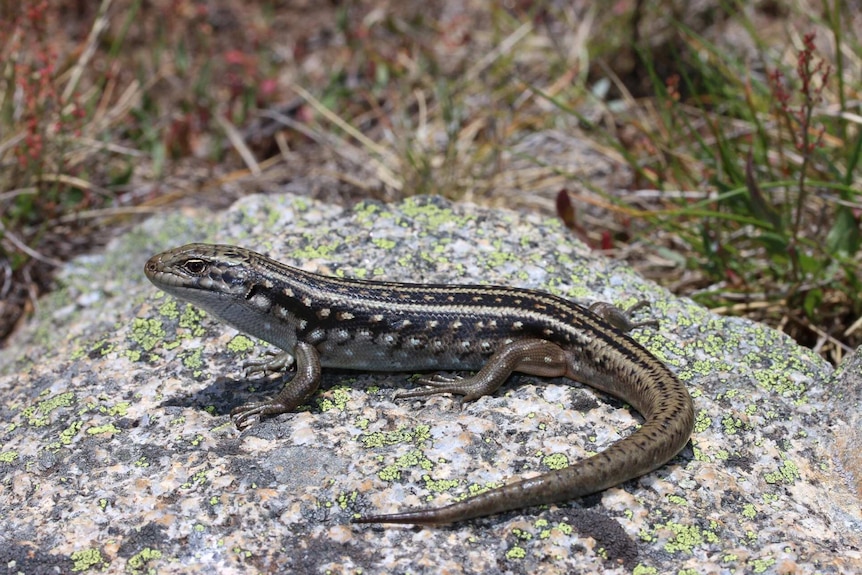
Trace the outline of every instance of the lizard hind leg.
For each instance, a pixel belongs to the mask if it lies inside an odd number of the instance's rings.
[[[510,342],[504,345],[493,354],[480,371],[471,376],[464,378],[439,374],[420,379],[419,383],[428,387],[397,394],[396,398],[426,397],[433,395],[449,393],[464,396],[463,401],[472,401],[482,396],[495,392],[514,371],[544,377],[555,377],[565,375],[567,371],[567,353],[557,345],[546,340],[534,339],[524,339]]]

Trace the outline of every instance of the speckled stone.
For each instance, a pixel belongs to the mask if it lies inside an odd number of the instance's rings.
[[[718,317],[643,280],[625,266],[592,255],[552,219],[419,197],[394,205],[365,203],[348,210],[286,195],[248,197],[221,214],[195,213],[155,218],[110,246],[104,254],[78,259],[63,270],[58,291],[42,301],[33,320],[0,355],[0,407],[5,425],[0,433],[0,562],[9,572],[310,573],[862,573],[862,530],[858,470],[847,462],[846,422],[859,427],[859,394],[837,386],[831,367],[778,332],[742,319]],[[463,406],[453,397],[394,401],[393,392],[411,384],[409,374],[326,373],[323,387],[300,412],[274,417],[240,434],[228,419],[230,408],[277,392],[278,379],[243,380],[240,365],[266,348],[159,292],[143,277],[142,266],[150,254],[191,241],[233,242],[310,270],[338,275],[410,281],[507,284],[544,289],[586,303],[601,299],[624,306],[647,297],[660,328],[638,330],[634,336],[668,364],[691,389],[698,417],[691,445],[664,467],[637,480],[564,505],[529,509],[441,528],[353,526],[355,514],[392,512],[430,503],[437,505],[520,476],[534,475],[601,450],[632,431],[640,420],[628,407],[580,385],[519,376],[495,394]]]

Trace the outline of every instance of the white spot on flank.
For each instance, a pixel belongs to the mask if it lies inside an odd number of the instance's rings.
[[[249,302],[256,308],[262,310],[268,310],[271,306],[271,301],[265,296],[261,294],[256,294]]]
[[[381,314],[375,314],[370,316],[370,321],[376,323],[383,321],[383,315]]]
[[[523,322],[519,321],[514,321],[512,325],[512,329],[517,330],[521,330],[523,327]]]
[[[337,319],[341,321],[344,321],[352,319],[356,316],[353,314],[347,311],[342,311],[337,314]]]
[[[326,318],[330,315],[331,311],[329,308],[321,308],[321,309],[317,311],[317,316],[320,318]]]

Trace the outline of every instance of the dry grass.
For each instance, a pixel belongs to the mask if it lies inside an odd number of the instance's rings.
[[[717,2],[621,2],[606,6],[587,2],[519,1],[488,8],[485,2],[239,2],[104,0],[98,4],[70,0],[26,5],[0,0],[0,165],[0,300],[0,334],[8,331],[48,282],[56,264],[103,241],[140,215],[177,203],[223,205],[242,193],[274,188],[271,184],[300,179],[317,198],[348,203],[370,197],[389,201],[420,192],[538,212],[562,219],[589,244],[633,263],[644,273],[728,313],[752,313],[836,358],[855,334],[841,335],[858,315],[858,236],[860,46],[852,31],[860,28],[859,7],[846,2],[841,13],[830,13],[833,3],[773,3],[725,7]],[[820,88],[814,72],[806,92],[800,92],[797,61],[805,50],[832,72]],[[781,86],[769,80],[780,69],[789,99],[780,104]]]

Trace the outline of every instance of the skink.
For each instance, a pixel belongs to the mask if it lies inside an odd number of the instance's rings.
[[[445,524],[531,506],[562,502],[608,488],[660,468],[683,448],[691,435],[694,419],[693,403],[687,389],[663,363],[623,332],[642,324],[631,324],[615,308],[604,306],[598,313],[557,296],[533,290],[508,287],[398,283],[335,278],[293,268],[246,249],[225,245],[191,244],[153,256],[144,266],[149,281],[169,294],[196,305],[235,328],[284,350],[277,358],[253,364],[251,371],[283,370],[295,362],[296,374],[273,399],[236,407],[230,415],[241,430],[264,416],[290,412],[317,390],[323,366],[372,371],[476,370],[475,374],[462,378],[434,374],[419,381],[427,387],[401,394],[402,399],[444,393],[463,395],[466,402],[494,392],[514,372],[579,381],[631,404],[646,420],[638,430],[601,452],[564,468],[512,483],[446,506],[355,518],[355,523]]]

